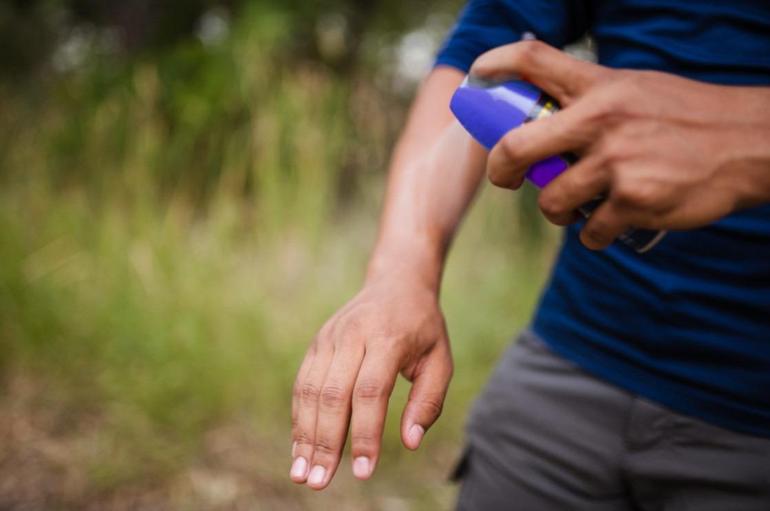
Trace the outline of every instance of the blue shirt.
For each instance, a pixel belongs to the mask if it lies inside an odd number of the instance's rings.
[[[578,240],[580,225],[569,226],[554,269],[533,321],[533,329],[557,352],[604,379],[679,412],[697,417],[722,427],[770,438],[770,205],[737,212],[709,226],[685,232],[671,232],[651,251],[641,256],[618,242],[603,252],[587,251]],[[718,84],[770,85],[770,2],[763,0],[730,0],[694,2],[682,0],[553,1],[535,0],[471,0],[438,56],[437,63],[467,71],[474,59],[488,49],[519,40],[524,30],[559,48],[590,32],[597,45],[599,63],[616,68],[655,69]]]

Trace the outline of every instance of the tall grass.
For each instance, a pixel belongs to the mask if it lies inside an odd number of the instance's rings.
[[[190,43],[161,56],[121,65],[97,59],[40,91],[30,91],[0,105],[0,369],[5,390],[0,405],[10,419],[21,414],[38,434],[22,442],[9,434],[0,449],[0,505],[30,509],[131,508],[139,495],[163,509],[230,509],[238,503],[260,509],[434,509],[448,504],[453,490],[442,482],[460,446],[462,421],[469,402],[510,336],[527,321],[550,258],[553,235],[539,242],[520,228],[530,222],[509,193],[486,190],[458,242],[447,273],[443,299],[458,368],[446,412],[419,455],[407,454],[399,445],[396,423],[406,388],[399,385],[391,411],[380,476],[367,486],[354,484],[345,469],[327,496],[312,495],[287,483],[289,389],[306,344],[325,318],[357,290],[373,236],[389,149],[403,116],[403,104],[364,79],[345,83],[319,67],[281,63],[280,19],[258,13],[239,21],[228,41],[212,49]],[[30,469],[46,475],[21,483],[3,472],[25,456],[43,460]]]

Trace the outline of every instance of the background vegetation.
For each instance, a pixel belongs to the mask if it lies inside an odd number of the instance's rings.
[[[307,343],[325,318],[357,290],[374,235],[387,160],[415,83],[458,8],[458,2],[267,1],[19,0],[0,3],[0,432],[0,508],[12,510],[165,509],[259,509],[411,510],[448,508],[455,491],[446,478],[461,447],[463,416],[501,350],[528,318],[550,262],[555,233],[541,230],[530,196],[486,189],[460,236],[448,268],[443,296],[457,367],[445,413],[417,454],[403,450],[396,429],[406,387],[397,387],[378,475],[366,484],[354,482],[346,463],[330,490],[320,495],[288,483],[290,384]]]

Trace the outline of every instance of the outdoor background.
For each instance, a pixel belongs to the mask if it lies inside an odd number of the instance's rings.
[[[347,457],[332,487],[320,494],[288,482],[290,387],[305,348],[322,322],[358,290],[374,236],[388,157],[415,86],[425,72],[462,2],[430,0],[253,0],[1,0],[0,5],[0,510],[279,510],[312,509],[401,511],[447,509],[456,491],[446,479],[462,445],[462,427],[467,408],[511,336],[527,322],[547,272],[559,234],[541,223],[532,190],[516,193],[486,188],[464,228],[449,262],[443,297],[457,367],[445,412],[416,454],[401,447],[397,427],[407,387],[401,381],[393,398],[379,470],[367,484],[353,481]]]

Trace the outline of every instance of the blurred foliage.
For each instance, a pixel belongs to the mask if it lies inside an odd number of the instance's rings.
[[[255,11],[268,15],[279,15],[283,20],[281,31],[288,51],[284,56],[294,60],[303,59],[326,63],[335,72],[348,74],[356,70],[366,47],[392,40],[408,29],[420,26],[428,14],[451,13],[460,5],[460,1],[444,2],[433,0],[404,1],[364,0],[288,0],[280,2],[272,0],[168,0],[161,2],[150,0],[7,0],[0,5],[0,77],[10,80],[22,79],[31,74],[38,79],[49,70],[55,51],[74,37],[98,38],[107,49],[125,59],[156,52],[189,39],[207,29],[207,23],[213,14],[236,20]]]
[[[109,195],[108,188],[158,195],[145,200],[166,199],[172,194],[180,194],[202,206],[218,186],[229,186],[238,196],[251,197],[262,187],[278,186],[282,188],[266,195],[281,203],[288,199],[281,194],[308,194],[307,203],[334,199],[323,187],[342,185],[320,175],[332,161],[347,166],[362,155],[356,155],[358,138],[393,133],[394,124],[400,122],[400,114],[391,115],[377,98],[354,83],[345,82],[310,65],[298,66],[281,61],[280,49],[285,41],[284,19],[277,13],[259,11],[237,26],[230,42],[209,48],[191,40],[151,57],[131,63],[116,63],[109,57],[96,55],[83,69],[59,78],[54,85],[38,93],[11,91],[20,101],[5,106],[3,147],[30,147],[53,156],[46,169],[54,186],[83,185],[91,192],[89,197],[96,202]],[[352,124],[356,108],[371,108],[379,108],[375,122],[367,122],[367,129]],[[318,189],[300,191],[294,184],[301,174],[305,182],[310,174],[318,174]],[[384,147],[366,157],[375,167],[383,168],[387,141]],[[0,158],[4,168],[11,172],[25,166],[1,160],[18,156],[8,149]],[[265,166],[281,173],[280,179],[254,170]],[[125,179],[145,181],[148,186],[126,187]],[[240,169],[220,182],[223,167]],[[123,176],[125,168],[140,169],[141,175]],[[101,158],[109,154],[110,165]]]
[[[10,100],[2,114],[6,116],[4,146],[21,143],[16,136],[42,137],[55,158],[48,170],[56,184],[85,183],[98,201],[103,187],[116,185],[114,177],[104,172],[104,163],[92,157],[89,148],[99,151],[109,148],[113,160],[123,158],[135,135],[166,138],[144,168],[159,187],[152,193],[189,192],[203,206],[223,166],[253,164],[252,155],[271,143],[279,147],[276,165],[291,173],[298,155],[283,140],[291,122],[304,124],[308,115],[319,115],[334,120],[329,129],[340,130],[341,145],[325,150],[342,152],[337,182],[329,183],[340,196],[354,194],[362,171],[382,171],[396,128],[400,125],[408,96],[390,86],[393,78],[394,43],[408,26],[418,26],[428,12],[451,12],[452,7],[442,4],[440,9],[428,2],[359,2],[352,0],[305,2],[290,0],[283,2],[150,1],[36,0],[4,3],[0,15],[0,45],[6,51],[0,71],[10,78],[0,90]],[[244,170],[244,176],[229,185],[238,187],[244,196],[251,196],[265,176]],[[385,137],[371,154],[369,145],[363,154],[361,137]],[[257,110],[270,109],[276,122],[252,122]],[[300,108],[294,94],[320,98]],[[39,118],[42,126],[19,126]],[[133,24],[142,26],[141,35],[132,35]],[[362,110],[372,108],[375,120]]]
[[[542,244],[528,233],[527,201],[498,189],[485,191],[450,259],[443,298],[458,367],[446,411],[419,453],[407,453],[399,444],[397,423],[405,388],[398,386],[377,479],[364,485],[353,482],[347,467],[324,496],[300,490],[287,482],[289,394],[294,373],[308,342],[321,322],[357,290],[375,230],[388,154],[405,114],[406,98],[392,87],[395,70],[383,49],[430,10],[429,4],[340,2],[121,2],[155,12],[159,29],[148,27],[136,43],[116,43],[99,31],[116,25],[109,8],[119,2],[6,2],[0,9],[3,26],[47,27],[50,40],[28,48],[30,66],[3,60],[5,76],[48,76],[47,80],[4,82],[0,107],[0,382],[0,509],[434,509],[448,507],[453,489],[442,481],[459,449],[464,412],[509,336],[526,322],[549,263],[554,240],[549,231]],[[353,67],[333,58],[334,32],[360,15],[366,18],[355,52]],[[303,47],[302,27],[326,34],[314,42],[323,52]],[[179,8],[179,20],[161,22]]]
[[[10,0],[0,4],[0,46],[3,65],[1,69],[6,78],[37,70],[44,69],[57,45],[62,43],[76,31],[110,29],[114,31],[114,50],[120,50],[128,54],[161,48],[193,35],[198,22],[206,10],[217,6],[233,8],[238,2],[223,0],[182,0],[158,2],[143,0],[106,1],[101,0]]]

